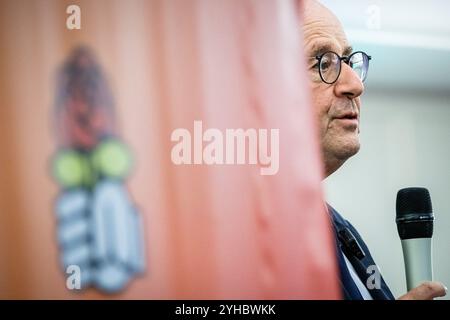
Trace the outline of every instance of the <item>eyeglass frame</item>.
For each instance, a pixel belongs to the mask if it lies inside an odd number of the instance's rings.
[[[362,51],[358,51],[354,52],[347,56],[343,56],[341,57],[340,55],[333,51],[327,51],[319,55],[315,56],[315,57],[318,61],[317,67],[319,72],[320,77],[323,82],[327,84],[334,84],[339,78],[342,68],[342,61],[348,65],[349,65],[349,61],[351,57],[358,53],[362,53],[363,55],[367,56],[368,59],[367,72],[369,68],[369,62],[372,58],[372,56],[371,56],[366,53]],[[324,80],[320,67],[321,61],[325,54],[329,54],[327,53],[332,53],[336,55],[339,59],[340,64],[339,65],[339,72],[336,78],[333,82],[328,82]],[[366,79],[367,77],[367,74],[364,80],[360,79],[363,83]]]

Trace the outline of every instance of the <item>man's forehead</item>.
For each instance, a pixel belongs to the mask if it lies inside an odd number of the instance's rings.
[[[319,55],[326,51],[333,51],[339,54],[346,55],[350,54],[352,50],[351,46],[349,44],[341,24],[335,15],[325,7],[316,1],[312,0],[308,0],[304,2],[303,19],[303,33],[306,52],[311,55]]]

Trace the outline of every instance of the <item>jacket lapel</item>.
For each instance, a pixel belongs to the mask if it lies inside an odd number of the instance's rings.
[[[369,277],[375,273],[368,267],[374,266],[379,273],[379,270],[371,255],[369,250],[359,234],[353,226],[349,222],[342,218],[337,211],[327,204],[330,215],[333,220],[333,224],[335,233],[335,238],[337,243],[339,268],[341,273],[341,282],[343,289],[344,295],[348,296],[352,299],[363,299],[350,274],[344,260],[342,246],[337,236],[340,231],[346,229],[350,231],[355,238],[364,253],[364,258],[358,258],[354,255],[350,254],[345,254],[352,265],[361,281],[366,284]],[[393,300],[394,298],[382,276],[380,274],[380,288],[369,289],[370,294],[374,300]]]

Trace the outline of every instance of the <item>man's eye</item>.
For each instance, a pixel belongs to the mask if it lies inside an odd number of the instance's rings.
[[[327,59],[322,59],[320,67],[321,67],[322,71],[326,71],[330,66],[330,61]]]

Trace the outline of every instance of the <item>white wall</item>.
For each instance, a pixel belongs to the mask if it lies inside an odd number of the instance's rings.
[[[397,92],[372,88],[368,83],[361,110],[361,151],[325,181],[325,189],[328,202],[356,227],[368,245],[375,260],[379,266],[385,279],[396,297],[406,292],[406,284],[401,246],[395,223],[395,201],[397,191],[401,188],[411,186],[424,186],[430,191],[435,217],[435,226],[433,240],[435,280],[441,281],[450,288],[450,93],[414,92]]]

